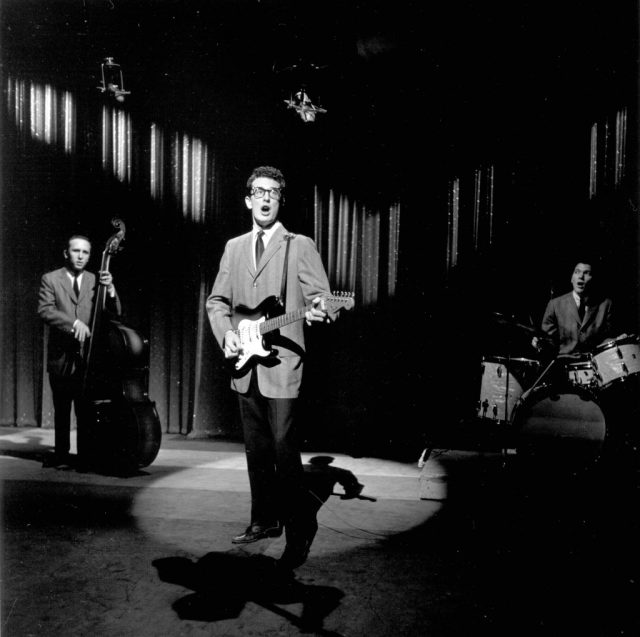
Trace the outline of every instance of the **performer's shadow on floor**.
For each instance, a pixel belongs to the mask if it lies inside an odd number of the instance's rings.
[[[340,499],[350,499],[357,498],[375,501],[375,499],[361,495],[364,487],[351,471],[337,467],[331,466],[334,460],[332,456],[319,455],[309,459],[308,463],[303,465],[305,485],[308,490],[324,503],[332,493],[337,483],[345,490]]]
[[[334,459],[332,456],[314,456],[304,466],[304,487],[294,508],[295,513],[285,526],[286,544],[284,551],[278,562],[282,568],[295,569],[306,561],[318,528],[317,515],[319,510],[331,495],[340,495],[341,499],[359,499],[375,501],[375,498],[360,495],[365,485],[360,484],[355,475],[348,470],[330,466]],[[333,492],[336,484],[340,484],[344,491],[341,495]]]
[[[339,604],[344,594],[335,587],[304,584],[294,578],[293,570],[305,562],[318,528],[317,513],[331,495],[340,495],[341,499],[376,499],[360,495],[364,487],[351,471],[330,466],[334,459],[330,456],[315,456],[304,467],[304,489],[294,517],[285,527],[286,545],[281,557],[277,560],[261,554],[209,553],[196,562],[183,557],[162,558],[152,562],[161,580],[188,588],[195,592],[176,601],[172,606],[180,618],[212,622],[237,617],[248,602],[253,602],[285,618],[303,631],[312,631],[322,635],[338,635],[322,628],[324,620]],[[303,609],[300,617],[278,606],[302,602]],[[340,484],[345,493],[334,494],[336,484]]]
[[[252,602],[287,619],[302,631],[314,632],[323,635],[339,635],[323,628],[324,619],[339,605],[344,594],[338,589],[333,587],[303,584],[295,579],[290,571],[280,569],[274,559],[260,554],[244,555],[229,553],[209,553],[196,562],[183,557],[162,558],[152,562],[161,580],[194,590],[171,605],[181,619],[211,622],[238,617],[247,603]],[[279,606],[302,603],[302,614],[299,616]]]

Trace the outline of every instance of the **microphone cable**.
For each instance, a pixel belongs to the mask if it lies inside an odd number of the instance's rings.
[[[318,522],[319,526],[350,538],[364,540],[373,541],[379,538],[390,538],[397,534],[393,533],[387,534],[372,531],[353,525],[341,516],[331,507],[327,506],[328,511],[344,524],[354,530],[363,533],[369,534],[374,537],[365,537],[354,535],[323,523]],[[321,508],[326,505],[326,502],[321,499],[316,493],[309,489],[308,488],[307,492],[320,502]],[[339,495],[333,493],[330,495]]]

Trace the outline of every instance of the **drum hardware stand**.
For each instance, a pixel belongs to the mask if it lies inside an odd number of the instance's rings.
[[[549,371],[556,362],[558,358],[554,358],[547,366],[535,381],[531,387],[527,389],[526,394],[530,392],[535,388],[536,388],[542,379]]]
[[[507,352],[506,363],[505,402],[504,407],[504,416],[503,427],[505,430],[509,420],[509,385],[511,362],[511,343]],[[506,466],[508,453],[508,449],[506,445],[506,434],[503,430],[501,433],[501,446],[502,466],[503,470]]]
[[[508,337],[508,344],[505,369],[506,368],[505,396],[504,411],[504,419],[502,422],[502,426],[504,430],[501,434],[501,446],[502,466],[503,470],[506,466],[508,456],[508,452],[506,431],[508,431],[513,409],[510,414],[509,407],[509,384],[511,372],[510,371],[512,367],[511,362],[511,351],[513,344],[513,337]],[[514,322],[514,314],[510,317]]]

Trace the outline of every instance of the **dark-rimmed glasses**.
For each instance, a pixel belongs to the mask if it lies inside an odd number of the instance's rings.
[[[279,188],[275,188],[267,189],[260,187],[255,187],[251,189],[251,195],[259,199],[264,197],[266,193],[269,193],[269,197],[275,200],[280,200],[282,195],[282,190]]]

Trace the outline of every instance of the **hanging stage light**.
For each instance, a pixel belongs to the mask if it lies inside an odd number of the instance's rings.
[[[102,92],[113,98],[119,102],[124,102],[125,96],[132,93],[124,89],[124,81],[121,66],[114,62],[114,57],[106,57],[101,65],[101,69],[102,81],[101,85],[97,87]]]
[[[326,109],[319,106],[314,105],[311,99],[303,86],[294,94],[292,93],[289,99],[284,101],[289,109],[294,109],[305,123],[310,123],[315,121],[317,114],[327,113]]]

